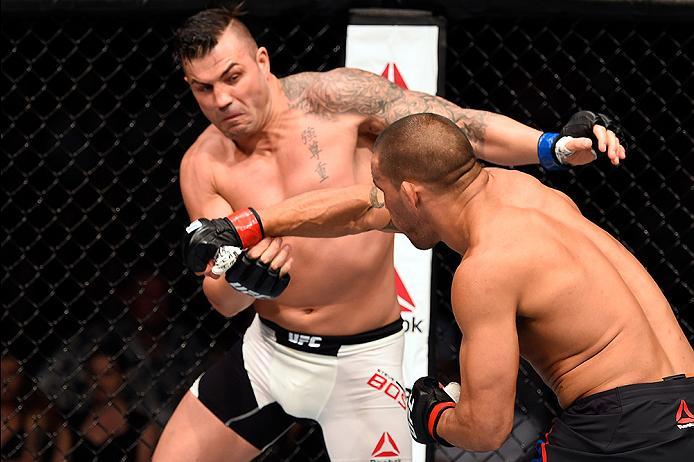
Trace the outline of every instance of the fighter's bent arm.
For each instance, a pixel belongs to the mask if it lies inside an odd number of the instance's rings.
[[[453,409],[444,411],[436,429],[439,436],[455,446],[474,451],[486,451],[498,449],[508,436],[513,424],[516,380],[519,363],[519,347],[516,328],[516,307],[514,279],[503,273],[507,271],[499,265],[469,260],[461,265],[454,278],[452,296],[454,314],[463,334],[459,356],[461,380],[461,392],[459,401]]]
[[[197,146],[193,146],[183,157],[180,169],[180,182],[183,199],[191,221],[201,217],[214,217],[227,216],[232,212],[232,208],[214,189],[214,178],[212,174],[214,153],[204,150]],[[216,279],[206,276],[203,280],[203,291],[211,305],[221,314],[227,317],[233,316],[252,304],[254,299],[233,289],[223,277]]]

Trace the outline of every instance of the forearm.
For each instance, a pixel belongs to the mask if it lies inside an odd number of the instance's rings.
[[[209,277],[205,277],[203,281],[203,290],[210,304],[221,314],[226,317],[232,317],[251,305],[255,301],[253,297],[241,293],[232,288],[223,276],[217,279]]]
[[[262,222],[265,236],[333,237],[355,234],[376,229],[382,229],[390,222],[390,216],[379,199],[374,197],[373,186],[355,185],[348,187],[327,189],[312,191],[295,196],[275,205],[257,210]]]
[[[436,429],[438,435],[456,447],[463,448],[470,451],[490,451],[498,449],[503,443],[509,435],[511,428],[506,429],[502,426],[497,426],[498,422],[494,422],[494,417],[486,415],[486,421],[476,422],[470,413],[466,411],[463,403],[458,403],[455,408],[445,411],[441,416]]]
[[[522,124],[508,117],[496,113],[466,109],[461,109],[461,115],[457,118],[456,123],[467,132],[477,157],[484,160],[495,164],[508,166],[534,164],[538,164],[538,155],[537,148],[538,140],[542,132]]]

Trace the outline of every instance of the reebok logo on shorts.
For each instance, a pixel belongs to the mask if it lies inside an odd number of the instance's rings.
[[[680,402],[675,418],[677,425],[678,429],[684,429],[694,427],[694,416],[689,409],[687,404],[683,398]]]
[[[384,432],[373,450],[371,456],[371,461],[376,462],[393,462],[400,461],[399,454],[399,449],[396,443],[392,437],[388,432]]]

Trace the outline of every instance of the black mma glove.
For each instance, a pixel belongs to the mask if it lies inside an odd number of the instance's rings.
[[[438,443],[445,446],[453,446],[439,436],[436,431],[436,427],[444,410],[455,407],[455,401],[449,394],[440,387],[439,383],[435,378],[429,376],[419,378],[414,384],[408,402],[408,421],[412,437],[418,442],[424,444],[431,444]]]
[[[240,292],[258,299],[272,299],[278,297],[286,288],[291,280],[289,274],[280,277],[279,271],[271,269],[268,264],[264,263],[260,260],[252,259],[243,251],[229,269],[226,270],[225,278],[234,289]]]
[[[233,213],[227,217],[214,219],[201,218],[193,222],[187,227],[182,243],[182,249],[184,261],[187,267],[197,273],[204,272],[209,261],[213,259],[219,248],[223,246],[232,246],[244,249],[251,247],[264,238],[263,226],[257,213],[252,207]]]
[[[568,136],[575,138],[579,138],[583,137],[591,139],[592,143],[592,149],[595,156],[600,152],[598,146],[598,141],[593,132],[594,125],[601,125],[617,134],[617,130],[609,117],[603,114],[589,111],[579,111],[572,116],[559,133],[543,133],[538,142],[538,155],[540,163],[546,170],[565,170],[572,165],[567,161],[573,153],[563,148],[562,143],[559,143],[562,138]]]

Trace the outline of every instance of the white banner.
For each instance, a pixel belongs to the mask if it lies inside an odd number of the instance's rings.
[[[437,91],[438,71],[438,26],[382,25],[349,25],[347,29],[346,56],[346,66],[367,70],[387,78],[404,88],[434,95]]]
[[[378,74],[404,88],[436,95],[438,76],[438,27],[431,25],[348,25],[347,32],[346,66],[366,70]],[[395,250],[396,283],[398,299],[406,328],[404,360],[403,364],[404,386],[409,389],[417,378],[428,374],[428,339],[430,316],[431,251],[421,251],[415,248],[404,235],[396,235]],[[426,447],[413,441],[413,461],[422,462],[426,461]]]

